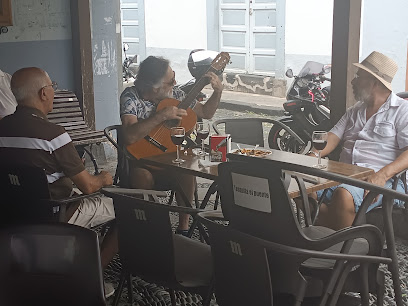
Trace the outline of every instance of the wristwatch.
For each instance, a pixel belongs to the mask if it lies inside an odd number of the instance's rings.
[[[310,150],[311,151],[308,151],[307,155],[312,154],[316,157],[318,157],[318,153],[314,151]]]

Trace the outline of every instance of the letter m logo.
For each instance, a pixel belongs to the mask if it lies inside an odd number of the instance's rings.
[[[230,241],[230,244],[232,253],[233,253],[237,255],[242,256],[242,253],[240,244],[236,242]]]
[[[16,175],[12,174],[8,174],[9,178],[11,184],[16,186],[20,186],[19,177]]]
[[[147,219],[145,213],[145,211],[140,209],[136,209],[134,210],[136,219],[142,221],[146,221]]]

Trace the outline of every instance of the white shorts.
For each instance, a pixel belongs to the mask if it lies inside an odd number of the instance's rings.
[[[98,225],[109,221],[115,218],[113,203],[113,199],[102,195],[98,196],[87,198],[82,199],[78,208],[74,213],[68,222],[69,223],[88,228],[94,227]]]

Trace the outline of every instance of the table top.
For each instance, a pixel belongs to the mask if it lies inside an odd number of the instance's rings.
[[[204,158],[194,155],[190,150],[185,154],[180,153],[180,157],[186,161],[180,165],[172,162],[176,157],[176,152],[160,154],[162,155],[146,157],[140,160],[149,165],[167,169],[171,171],[176,171],[213,180],[216,180],[218,176],[218,164],[203,167],[199,161]],[[335,173],[357,179],[364,179],[375,172],[371,169],[330,160],[322,159],[322,163],[327,166],[324,171]],[[261,158],[308,166],[314,166],[317,162],[317,158],[309,156],[276,150],[268,149],[273,153]],[[302,177],[310,179],[313,183],[305,181],[305,185],[308,193],[314,192],[323,189],[337,185],[339,183],[326,179],[301,174]],[[300,195],[296,182],[293,179],[288,189],[289,195],[293,198]],[[206,157],[207,162],[209,157]]]

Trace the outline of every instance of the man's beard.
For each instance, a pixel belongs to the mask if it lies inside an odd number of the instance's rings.
[[[358,89],[353,89],[353,93],[356,100],[359,101],[366,103],[370,103],[370,102],[372,99],[372,93],[370,89],[365,88],[362,88]]]
[[[166,99],[169,98],[173,98],[173,91],[172,89],[165,91],[165,90],[161,88],[159,92],[158,91],[158,96],[160,100]]]

